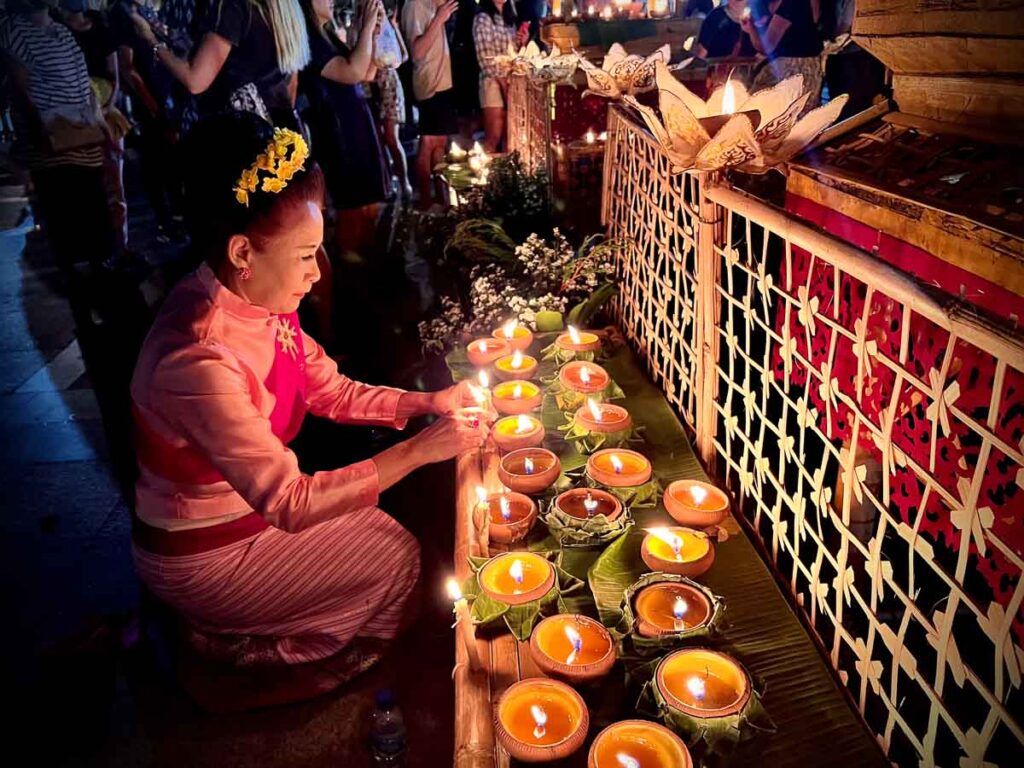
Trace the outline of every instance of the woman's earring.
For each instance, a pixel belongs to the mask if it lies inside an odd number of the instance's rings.
[[[248,267],[243,267],[238,270],[240,280],[245,281],[249,280],[252,276],[252,270]]]

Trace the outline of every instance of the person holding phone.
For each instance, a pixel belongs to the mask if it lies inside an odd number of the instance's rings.
[[[480,9],[473,22],[473,37],[480,69],[480,80],[479,97],[482,110],[485,134],[484,147],[488,152],[497,151],[503,138],[506,112],[505,95],[507,85],[503,78],[499,78],[494,61],[494,57],[506,54],[510,45],[518,48],[525,44],[529,33],[528,24],[524,22],[517,30],[515,24],[515,15],[511,3],[506,0],[481,0]]]
[[[450,53],[445,24],[457,10],[457,0],[408,0],[402,12],[402,28],[409,45],[413,67],[413,87],[420,113],[420,139],[416,165],[416,172],[420,208],[427,209],[434,203],[431,174],[433,167],[442,160],[449,135],[456,133],[455,107],[452,97],[452,78]]]

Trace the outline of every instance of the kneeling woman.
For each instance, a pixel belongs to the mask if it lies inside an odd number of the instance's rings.
[[[296,309],[319,276],[316,257],[323,235],[323,178],[298,134],[274,129],[251,113],[231,113],[196,127],[190,137],[193,165],[187,190],[195,241],[207,261],[173,289],[146,340],[132,382],[140,471],[133,547],[137,569],[149,590],[185,618],[191,639],[210,655],[239,666],[288,668],[292,686],[262,686],[245,705],[278,703],[324,692],[369,664],[398,632],[419,572],[419,547],[412,535],[376,506],[379,493],[422,464],[444,460],[481,444],[488,428],[464,384],[430,394],[360,384],[344,377],[319,345],[299,328]],[[430,413],[443,417],[415,436],[367,460],[331,471],[303,474],[287,444],[296,434],[306,411],[341,423],[403,427],[408,418]],[[360,657],[357,647],[374,649]]]

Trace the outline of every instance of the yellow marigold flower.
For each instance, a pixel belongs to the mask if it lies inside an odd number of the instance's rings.
[[[267,192],[276,193],[280,192],[285,187],[285,182],[277,178],[271,177],[266,177],[262,183],[262,190]]]
[[[246,190],[236,187],[234,189],[236,200],[240,203],[248,207],[248,193]]]

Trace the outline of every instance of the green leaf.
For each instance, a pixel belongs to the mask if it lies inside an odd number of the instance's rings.
[[[611,283],[606,283],[593,292],[589,297],[572,308],[567,319],[568,323],[577,327],[586,326],[597,313],[618,291],[618,285]]]
[[[588,582],[595,601],[598,613],[603,623],[609,627],[616,627],[622,616],[621,603],[626,589],[636,581],[648,569],[640,557],[640,544],[643,538],[643,533],[635,530],[619,537],[602,552],[588,572]]]
[[[445,246],[444,253],[447,258],[453,249],[469,260],[485,262],[516,262],[516,244],[497,221],[485,219],[470,219],[459,223]]]

